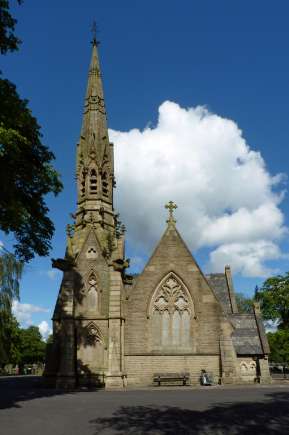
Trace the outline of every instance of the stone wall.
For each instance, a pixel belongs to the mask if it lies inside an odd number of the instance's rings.
[[[214,381],[217,382],[220,376],[220,359],[219,355],[165,355],[167,356],[161,355],[127,355],[125,358],[125,366],[127,377],[127,386],[149,386],[153,384],[153,377],[154,373],[179,373],[183,372],[190,373],[190,380],[191,384],[199,384],[199,379],[202,369],[205,369],[208,373],[213,375]]]
[[[129,293],[125,309],[126,314],[125,331],[125,354],[133,354],[148,353],[152,351],[151,345],[152,337],[150,304],[154,293],[162,281],[171,273],[181,282],[189,295],[191,306],[191,341],[190,352],[200,354],[219,354],[220,322],[222,315],[222,309],[214,294],[191,254],[174,227],[167,229],[152,257]]]

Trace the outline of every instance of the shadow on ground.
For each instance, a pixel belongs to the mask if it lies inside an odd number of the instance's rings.
[[[52,397],[58,395],[62,395],[74,393],[80,390],[69,391],[61,389],[51,388],[45,387],[43,377],[39,376],[12,376],[10,377],[0,377],[0,409],[13,408],[21,408],[21,404],[18,403],[22,401],[27,401],[39,398],[45,398]]]
[[[108,434],[123,435],[165,435],[212,434],[216,435],[223,434],[235,435],[244,434],[268,434],[272,435],[281,434],[289,434],[289,393],[278,392],[265,395],[263,401],[255,402],[230,403],[214,405],[205,410],[200,411],[167,406],[166,407],[142,406],[121,407],[109,418],[98,418],[90,421],[93,427],[94,435]]]

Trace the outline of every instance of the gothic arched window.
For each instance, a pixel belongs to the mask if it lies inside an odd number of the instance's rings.
[[[185,287],[175,275],[171,273],[158,288],[153,297],[150,308],[151,314],[151,323],[152,345],[153,349],[161,349],[168,348],[172,349],[187,348],[191,347],[191,320],[193,308],[191,300]]]
[[[109,189],[108,176],[107,172],[103,172],[102,177],[102,192],[103,196],[108,197]]]
[[[92,168],[90,172],[90,179],[89,188],[90,194],[96,194],[97,192],[97,172],[95,168]]]
[[[88,283],[87,302],[88,309],[91,310],[98,311],[99,299],[99,295],[97,287],[97,282],[96,277],[94,273],[92,273],[89,278]]]

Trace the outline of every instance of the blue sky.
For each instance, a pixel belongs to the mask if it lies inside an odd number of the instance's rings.
[[[69,220],[69,214],[75,210],[76,194],[74,177],[75,165],[75,146],[79,138],[82,109],[90,57],[91,22],[95,19],[99,27],[100,55],[109,125],[111,129],[122,132],[138,129],[142,132],[145,127],[156,128],[158,121],[158,109],[166,101],[174,102],[178,106],[165,106],[165,117],[171,112],[184,114],[181,108],[204,106],[221,120],[230,119],[236,123],[251,150],[260,152],[269,175],[288,174],[289,149],[288,145],[289,131],[289,30],[288,25],[289,5],[285,0],[276,2],[259,0],[238,2],[220,1],[166,0],[128,1],[68,1],[30,2],[26,0],[20,8],[14,1],[12,11],[18,19],[17,34],[23,41],[20,52],[1,57],[2,74],[16,84],[20,95],[30,101],[29,105],[42,127],[43,140],[54,151],[56,158],[55,165],[62,176],[64,190],[58,198],[48,197],[50,215],[56,226],[51,257],[62,257],[65,249],[65,226]],[[24,325],[49,321],[56,299],[61,275],[50,268],[50,258],[37,258],[26,266],[21,286],[21,303],[41,307],[42,311],[35,311],[27,318],[28,306],[22,319]],[[288,270],[288,237],[286,233],[289,209],[287,194],[277,207],[283,217],[282,234],[273,241],[283,253],[267,259],[267,267],[282,273]],[[235,277],[235,288],[249,294],[264,280],[264,276],[249,276],[239,272]],[[130,236],[128,246],[128,256],[135,258],[135,265],[140,264],[150,249],[142,250],[134,244],[134,236]],[[212,245],[200,242],[194,254],[201,266],[205,268]],[[156,232],[151,231],[151,247],[156,242],[164,226],[165,210],[161,212]],[[284,176],[282,181],[271,189],[280,192],[288,187]],[[258,181],[252,172],[246,184],[254,186]],[[12,237],[1,237],[9,247]],[[182,226],[182,212],[179,206],[178,219]],[[125,156],[133,162],[133,152]],[[132,218],[136,212],[131,205],[130,214]],[[127,217],[128,236],[130,219]],[[160,211],[164,203],[159,203]]]

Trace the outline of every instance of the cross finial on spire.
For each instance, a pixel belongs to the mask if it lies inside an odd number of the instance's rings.
[[[92,28],[91,29],[93,38],[92,40],[92,44],[97,46],[98,44],[99,46],[99,42],[98,42],[96,37],[97,31],[97,27],[95,19],[92,24]]]
[[[173,201],[169,201],[168,204],[165,205],[165,208],[169,210],[169,216],[166,222],[169,224],[175,224],[176,222],[173,215],[174,210],[178,207],[177,206]]]

